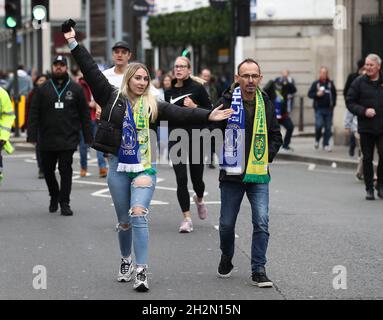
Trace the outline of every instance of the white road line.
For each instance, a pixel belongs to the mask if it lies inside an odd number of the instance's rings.
[[[109,193],[109,188],[104,188],[106,189],[102,189],[95,192],[91,193],[92,196],[99,197],[111,198],[112,197],[108,194],[104,194],[106,193]]]
[[[32,153],[28,154],[13,154],[11,155],[3,154],[4,159],[5,158],[30,158],[34,156],[34,154]]]
[[[107,188],[96,191],[90,195],[97,197],[110,198],[111,198],[111,195],[109,193],[109,189]],[[170,203],[157,200],[151,200],[151,205],[167,205]]]
[[[33,159],[25,159],[24,161],[28,163],[37,163],[37,160]]]

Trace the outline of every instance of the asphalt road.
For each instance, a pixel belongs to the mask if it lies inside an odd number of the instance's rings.
[[[91,300],[95,299],[199,300],[237,300],[354,299],[382,299],[383,241],[383,200],[365,201],[363,184],[355,181],[352,170],[316,166],[312,164],[280,161],[271,165],[272,181],[270,187],[270,236],[267,271],[275,286],[271,289],[262,289],[252,286],[250,280],[250,261],[251,227],[250,205],[245,198],[237,223],[236,253],[233,261],[235,268],[231,279],[217,279],[216,272],[220,254],[217,228],[219,212],[218,170],[206,169],[205,178],[209,216],[204,222],[194,217],[194,232],[190,234],[178,234],[181,215],[176,197],[174,173],[170,166],[161,166],[150,214],[149,292],[142,294],[134,292],[131,283],[119,283],[115,280],[119,265],[119,252],[115,230],[116,218],[105,180],[98,178],[94,159],[91,159],[90,176],[83,178],[78,177],[79,161],[75,160],[71,207],[75,213],[71,218],[48,212],[49,199],[44,180],[38,180],[36,164],[31,153],[20,151],[4,159],[5,179],[0,189],[0,299],[58,299]]]

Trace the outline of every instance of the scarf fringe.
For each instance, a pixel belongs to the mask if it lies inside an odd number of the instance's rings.
[[[144,168],[142,164],[141,163],[135,164],[131,164],[118,162],[117,172],[139,172],[144,171]]]
[[[250,174],[246,174],[243,180],[244,183],[261,183],[263,184],[271,182],[269,181],[271,180],[269,175],[268,174],[264,175]]]
[[[226,171],[226,173],[235,174],[242,174],[244,170],[243,169],[242,167],[233,167],[227,166],[223,166],[220,168]]]

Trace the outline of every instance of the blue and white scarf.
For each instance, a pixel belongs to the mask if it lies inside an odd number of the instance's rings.
[[[123,131],[120,148],[118,154],[119,161],[117,171],[124,172],[139,172],[144,171],[144,167],[141,162],[140,152],[136,126],[133,115],[132,109],[128,100],[124,118],[123,123]]]
[[[229,174],[241,174],[244,170],[244,164],[242,161],[244,153],[245,133],[245,110],[244,110],[240,87],[239,86],[234,89],[232,97],[231,107],[234,111],[230,118],[228,119],[227,124],[225,131],[225,137],[224,141],[222,159],[222,163],[221,167]]]

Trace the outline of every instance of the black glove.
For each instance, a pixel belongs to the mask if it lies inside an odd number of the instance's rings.
[[[6,142],[5,140],[0,140],[0,149],[1,151]]]
[[[64,33],[66,33],[71,31],[71,28],[74,28],[76,24],[76,22],[71,19],[67,20],[62,23],[61,30]]]

